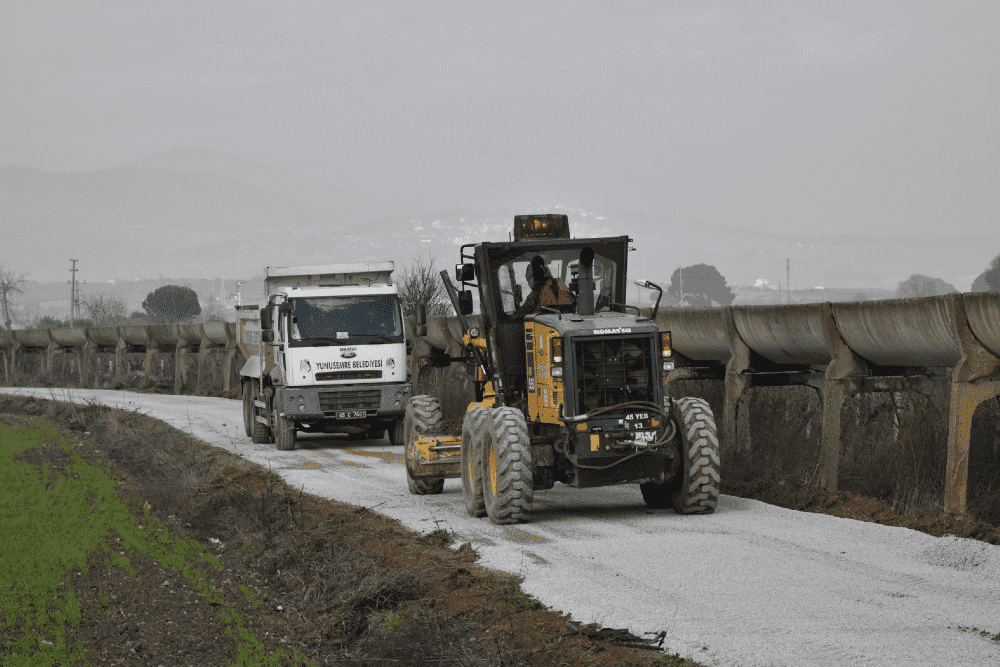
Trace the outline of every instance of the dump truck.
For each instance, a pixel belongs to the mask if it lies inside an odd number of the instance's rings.
[[[238,343],[247,360],[240,372],[245,432],[256,443],[275,443],[278,450],[294,450],[297,432],[345,433],[352,439],[379,438],[387,432],[391,443],[402,444],[403,420],[411,391],[406,362],[406,340],[397,287],[391,282],[394,262],[265,268],[263,306],[241,306]]]
[[[713,412],[706,401],[693,397],[669,398],[665,389],[675,363],[669,330],[660,330],[655,322],[662,290],[651,282],[636,283],[660,291],[650,315],[625,302],[629,237],[571,238],[567,215],[516,215],[512,241],[462,245],[453,284],[446,270],[440,273],[462,326],[461,355],[437,349],[421,360],[422,365],[444,367],[461,360],[475,377],[473,398],[463,415],[461,435],[441,433],[441,402],[432,395],[417,395],[409,399],[404,426],[406,474],[411,494],[441,494],[445,479],[461,477],[467,513],[502,525],[530,519],[534,491],[552,488],[557,481],[575,489],[637,482],[646,506],[689,514],[714,512],[719,494],[718,438]],[[478,289],[480,315],[470,322],[474,307],[472,288]],[[426,319],[417,317],[416,334],[426,335]]]

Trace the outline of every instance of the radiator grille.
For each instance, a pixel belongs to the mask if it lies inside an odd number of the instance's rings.
[[[579,403],[578,414],[586,413],[596,409],[630,401],[654,401],[652,345],[649,338],[602,338],[598,339],[577,341],[575,355]]]
[[[378,379],[382,378],[382,370],[361,370],[359,371],[342,371],[319,373],[316,374],[316,381],[322,381],[356,379]]]
[[[353,390],[333,392],[319,392],[320,409],[324,412],[343,410],[377,410],[381,403],[381,389],[366,389],[364,390]]]

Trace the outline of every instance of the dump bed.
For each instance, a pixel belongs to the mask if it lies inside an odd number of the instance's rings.
[[[372,284],[386,285],[390,283],[390,276],[394,269],[394,262],[389,262],[286,267],[266,267],[265,272],[265,288],[267,298],[288,288],[294,288],[352,286],[362,286]]]

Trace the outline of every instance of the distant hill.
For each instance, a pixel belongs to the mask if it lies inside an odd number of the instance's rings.
[[[96,171],[59,173],[14,166],[0,167],[0,261],[41,281],[69,279],[69,258],[81,260],[79,278],[95,281],[173,276],[200,278],[260,276],[264,266],[394,260],[401,269],[419,255],[436,257],[439,270],[457,263],[460,244],[507,240],[516,213],[544,212],[501,206],[458,209],[443,201],[439,208],[390,207],[276,167],[212,150],[188,148],[158,153],[129,164]],[[629,277],[666,283],[677,266],[704,263],[717,267],[731,285],[751,285],[760,278],[774,285],[786,282],[785,262],[790,259],[792,289],[835,288],[892,288],[915,272],[941,278],[964,291],[1000,250],[1000,235],[905,237],[826,235],[776,235],[733,227],[712,226],[606,206],[586,210],[569,205],[550,207],[547,212],[568,213],[573,236],[630,235],[635,251],[629,255]]]

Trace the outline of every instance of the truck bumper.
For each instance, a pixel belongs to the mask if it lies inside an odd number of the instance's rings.
[[[403,416],[407,402],[412,394],[411,382],[382,384],[363,384],[297,387],[280,387],[276,389],[275,403],[280,413],[301,420],[318,419],[355,420],[368,418],[389,419]]]

